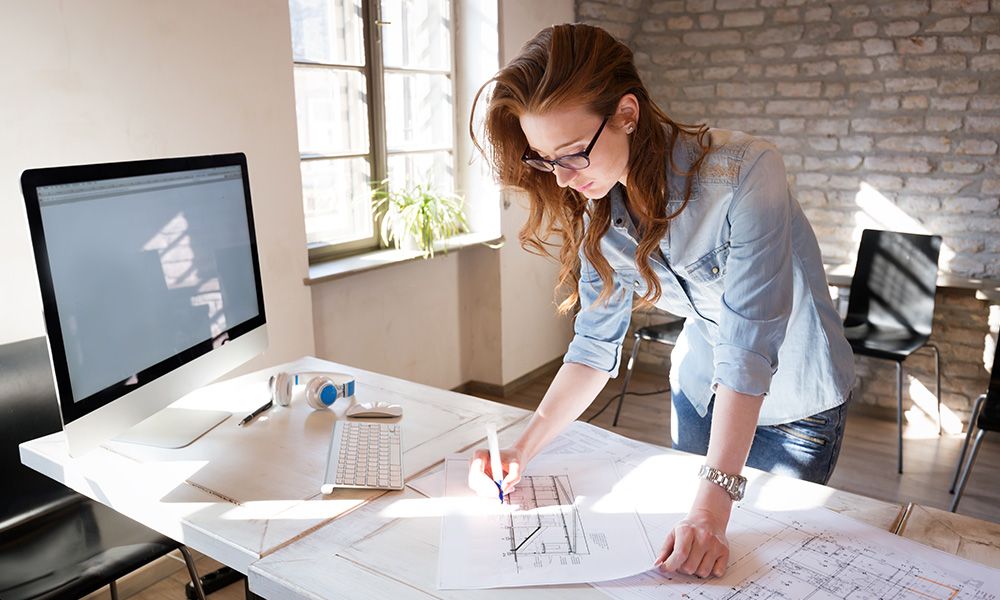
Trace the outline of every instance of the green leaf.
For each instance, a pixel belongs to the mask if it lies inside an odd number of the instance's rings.
[[[403,240],[408,236],[413,239],[425,258],[434,256],[434,243],[468,230],[468,223],[463,211],[464,199],[454,194],[437,193],[426,183],[418,183],[408,188],[392,189],[387,179],[373,185],[371,196],[373,211],[381,216],[379,234],[383,245],[392,244],[399,249]]]

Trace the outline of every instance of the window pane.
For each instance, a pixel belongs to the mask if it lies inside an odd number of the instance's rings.
[[[289,2],[294,60],[356,65],[364,65],[363,26],[361,0],[290,0]]]
[[[343,153],[368,153],[369,138],[365,76],[360,72],[319,67],[296,67],[294,72],[295,78],[296,106],[300,152],[304,155]]]
[[[449,77],[442,75],[385,73],[386,135],[389,151],[448,147],[452,145],[453,133],[451,81]]]
[[[447,70],[451,70],[451,9],[449,0],[381,0],[382,20],[390,23],[382,26],[383,56],[385,66]]]
[[[393,155],[388,158],[388,170],[391,186],[395,189],[411,187],[417,184],[430,185],[431,189],[439,193],[452,193],[454,189],[454,168],[452,152],[447,151],[435,152]]]
[[[310,247],[326,244],[339,243],[368,238],[374,235],[370,196],[370,166],[365,158],[344,159],[305,161],[301,163],[307,243]]]

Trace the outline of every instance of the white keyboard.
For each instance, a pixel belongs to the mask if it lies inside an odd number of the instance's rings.
[[[327,465],[321,492],[329,495],[334,488],[403,489],[401,437],[399,423],[378,423],[338,420],[335,424],[329,449]]]

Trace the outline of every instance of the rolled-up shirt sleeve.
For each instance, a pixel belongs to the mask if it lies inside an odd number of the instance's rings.
[[[778,352],[783,342],[792,306],[793,290],[791,228],[791,199],[782,158],[776,149],[769,144],[745,172],[736,190],[728,214],[731,229],[730,250],[726,265],[725,290],[722,296],[718,340],[714,348],[714,363],[713,390],[720,384],[744,394],[760,396],[768,393],[773,375],[778,367]]]
[[[578,363],[609,373],[611,377],[616,377],[621,360],[622,342],[628,330],[631,314],[633,291],[622,285],[621,278],[614,273],[612,279],[614,288],[607,303],[603,301],[595,303],[603,288],[603,283],[596,271],[581,253],[581,271],[578,286],[581,307],[574,320],[574,336],[564,357],[564,363]]]

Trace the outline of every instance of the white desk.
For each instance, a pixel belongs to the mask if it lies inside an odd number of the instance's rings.
[[[344,411],[313,412],[298,394],[289,409],[273,410],[247,428],[236,428],[236,420],[266,400],[265,381],[278,367],[212,386],[182,400],[182,406],[229,410],[237,414],[183,450],[165,450],[115,443],[77,459],[67,456],[61,433],[21,444],[22,462],[154,529],[249,575],[251,591],[269,598],[326,598],[363,596],[367,598],[425,598],[508,597],[510,590],[443,592],[435,590],[440,517],[434,514],[434,504],[412,489],[396,492],[338,491],[326,497],[318,493],[332,422]],[[486,420],[502,427],[501,437],[509,441],[526,424],[527,411],[310,358],[279,367],[285,370],[337,370],[356,375],[359,395],[370,400],[385,400],[403,404],[404,475],[409,479],[440,467],[444,456],[482,444]],[[750,501],[771,509],[824,505],[885,529],[894,529],[902,512],[900,506],[837,491],[826,487],[756,472],[751,474]],[[684,481],[703,459],[648,444],[630,442],[639,454],[670,455],[677,473],[666,474]],[[597,589],[582,585],[520,589],[515,593],[539,598],[603,596]],[[596,436],[612,441],[622,439],[618,435],[576,422],[568,434]],[[681,516],[691,501],[681,490],[665,508]]]
[[[236,427],[238,420],[267,400],[266,380],[274,371],[340,371],[355,375],[357,396],[366,400],[383,400],[403,405],[403,477],[410,478],[439,462],[443,456],[481,440],[487,420],[504,427],[526,418],[526,411],[313,358],[305,359],[210,386],[182,399],[176,406],[234,412],[233,416],[186,448],[167,450],[113,442],[79,458],[68,457],[62,432],[21,444],[22,463],[102,503],[243,573],[257,560],[303,537],[385,493],[380,491],[339,490],[325,496],[319,492],[333,421],[342,415],[347,403],[337,402],[335,411],[312,411],[298,392],[289,408],[274,408],[245,428]]]
[[[331,522],[311,535],[264,558],[250,567],[250,591],[267,598],[314,600],[318,598],[366,598],[396,600],[407,598],[505,598],[514,593],[519,598],[606,598],[604,593],[588,585],[554,586],[528,588],[481,590],[440,590],[436,588],[441,505],[410,488],[373,499],[348,517]],[[773,510],[805,508],[823,506],[887,530],[895,529],[902,514],[902,506],[838,491],[828,487],[747,469],[750,482],[745,503]],[[680,481],[690,480],[704,458],[649,444],[633,442],[643,448],[638,452],[646,457],[668,454],[671,458],[665,478]],[[683,517],[690,505],[697,485],[678,485],[677,495],[663,499],[662,510]],[[618,435],[578,421],[571,426],[571,432],[613,441]],[[510,441],[526,423],[518,423],[501,433],[501,442]]]

